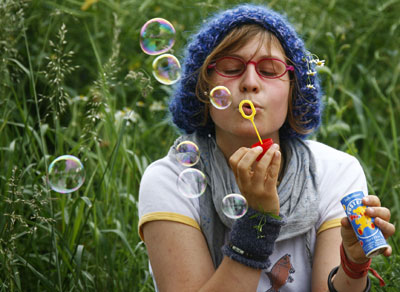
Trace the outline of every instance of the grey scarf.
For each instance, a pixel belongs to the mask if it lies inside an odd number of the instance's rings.
[[[310,239],[310,231],[318,219],[319,196],[315,176],[315,163],[312,153],[306,144],[300,139],[284,140],[281,146],[285,154],[285,166],[284,175],[278,189],[280,201],[280,212],[286,216],[287,224],[283,226],[276,242],[286,240],[304,234],[308,255],[311,262]],[[207,242],[215,267],[219,265],[222,259],[221,247],[224,243],[226,229],[230,230],[234,221],[223,214],[221,206],[223,197],[231,193],[240,193],[233,173],[224,156],[213,137],[202,137],[195,134],[181,136],[177,139],[169,154],[174,155],[174,147],[183,141],[192,141],[200,148],[200,162],[193,167],[200,169],[207,177],[207,187],[205,193],[199,197],[200,211],[200,226]]]

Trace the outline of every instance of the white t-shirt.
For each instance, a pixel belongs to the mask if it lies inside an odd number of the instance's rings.
[[[315,141],[307,140],[306,142],[314,156],[316,164],[316,179],[321,198],[318,210],[319,218],[312,231],[311,242],[311,252],[314,252],[316,237],[319,233],[327,229],[340,226],[340,221],[345,215],[339,200],[345,195],[355,191],[363,191],[367,196],[367,185],[364,173],[357,159],[350,155]],[[178,222],[191,226],[200,230],[199,200],[186,198],[178,192],[176,183],[179,174],[186,168],[167,156],[149,165],[142,177],[139,194],[139,232],[143,241],[142,225],[147,222],[157,220],[166,220]],[[307,254],[304,236],[302,235],[294,238],[275,243],[274,253],[270,257],[271,265],[268,270],[262,272],[257,291],[279,291],[283,292],[290,291],[311,291],[311,265]]]

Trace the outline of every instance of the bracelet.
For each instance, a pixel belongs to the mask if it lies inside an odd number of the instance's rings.
[[[368,274],[368,270],[370,266],[371,262],[370,258],[366,263],[360,264],[359,264],[352,262],[348,259],[344,250],[343,243],[340,246],[340,252],[341,264],[343,269],[348,276],[353,279],[358,279],[364,277]]]
[[[353,279],[358,279],[364,277],[368,274],[368,271],[372,271],[370,272],[379,280],[380,284],[381,287],[385,286],[385,283],[381,276],[373,269],[370,267],[371,261],[371,259],[365,263],[361,264],[358,264],[350,261],[347,257],[344,250],[343,243],[342,243],[340,247],[340,252],[341,264],[343,269],[347,276],[348,276]]]
[[[338,292],[335,288],[332,281],[332,277],[336,274],[339,268],[339,266],[333,268],[328,277],[328,286],[329,292]],[[371,283],[369,277],[367,277],[367,285],[364,291],[365,292],[369,292],[371,288]]]
[[[228,243],[228,246],[236,253],[243,256],[244,257],[250,260],[263,261],[265,261],[269,258],[265,256],[257,256],[243,250],[236,246],[231,243]]]
[[[268,257],[272,254],[275,242],[279,234],[281,227],[287,222],[280,217],[258,212],[251,208],[249,208],[246,214],[241,218],[236,220],[233,226],[230,234],[228,243],[222,247],[222,253],[232,259],[247,266],[257,269],[267,269],[271,264]]]

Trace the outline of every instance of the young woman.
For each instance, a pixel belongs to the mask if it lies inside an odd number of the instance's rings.
[[[369,263],[343,211],[339,200],[345,195],[355,191],[368,192],[363,169],[354,157],[317,142],[304,139],[319,127],[321,115],[320,84],[314,73],[315,63],[306,50],[302,41],[284,17],[264,7],[249,5],[242,5],[217,14],[210,18],[191,40],[186,51],[182,76],[171,100],[170,109],[174,123],[186,133],[178,138],[166,157],[151,164],[147,169],[142,179],[139,198],[140,234],[147,247],[154,278],[158,291],[329,291],[366,291],[370,283],[367,276]],[[205,174],[207,181],[205,193],[198,198],[190,199],[178,192],[176,183],[179,175],[185,168],[175,158],[177,145],[183,141],[193,141],[200,149],[200,161],[194,166]],[[396,228],[389,222],[390,210],[380,206],[379,197],[367,195],[362,202],[368,206],[366,214],[375,218],[375,222],[386,237],[391,236]],[[222,211],[222,198],[231,193],[243,194],[250,207],[244,216],[236,220],[228,218]],[[262,147],[250,147],[259,140],[252,124],[240,114],[239,106],[242,100],[251,100],[256,112],[254,121],[262,139],[272,138],[274,143],[259,161]],[[231,91],[232,104],[224,110],[213,107],[209,100],[210,91],[216,86],[224,86]],[[248,102],[240,109],[248,115],[252,112]],[[389,256],[392,250],[389,246],[383,254]]]

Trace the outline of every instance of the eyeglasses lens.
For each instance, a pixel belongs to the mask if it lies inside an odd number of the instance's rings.
[[[237,59],[225,58],[219,60],[216,64],[216,70],[223,75],[233,77],[241,75],[243,73],[245,66],[245,64],[241,61]]]
[[[267,78],[274,78],[279,76],[284,73],[286,69],[284,64],[282,62],[275,60],[269,59],[265,59],[258,63],[257,69],[258,73]]]

